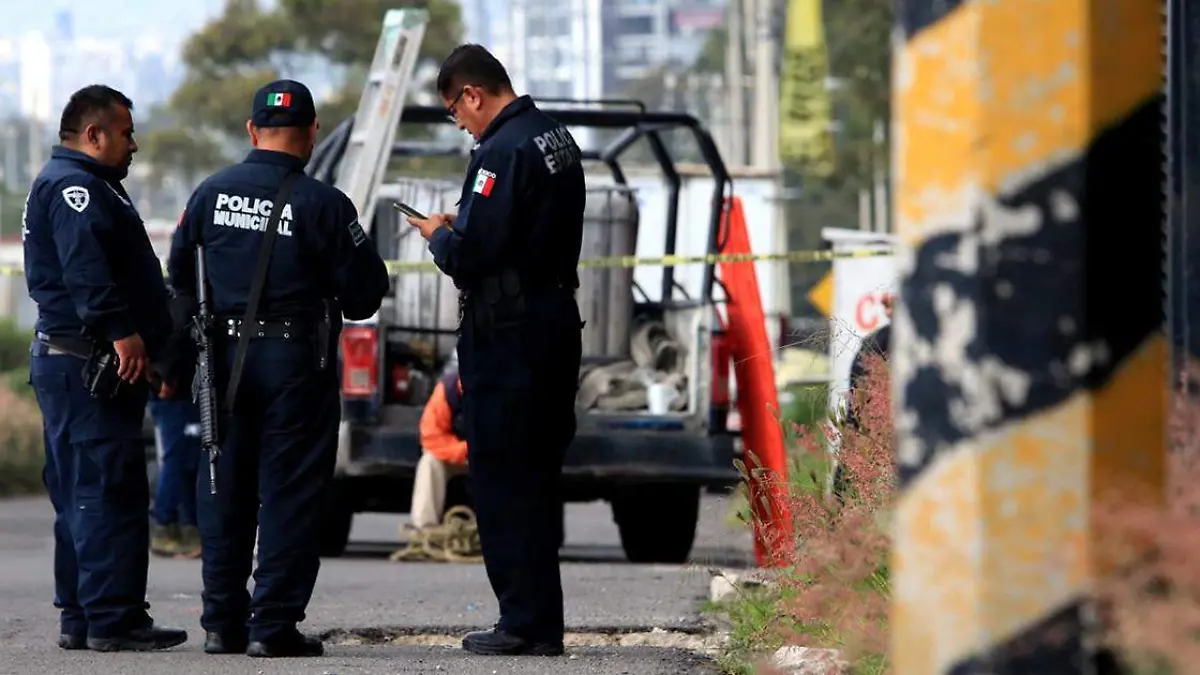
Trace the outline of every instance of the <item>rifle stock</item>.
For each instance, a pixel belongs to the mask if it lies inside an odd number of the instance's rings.
[[[219,408],[216,384],[213,333],[214,320],[211,312],[203,245],[197,245],[196,251],[197,289],[198,308],[193,323],[193,336],[198,348],[195,399],[200,411],[202,449],[208,453],[209,462],[210,494],[217,495],[217,464],[220,454],[218,427]]]

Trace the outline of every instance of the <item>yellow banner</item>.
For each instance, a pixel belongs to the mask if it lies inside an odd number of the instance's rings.
[[[832,104],[825,80],[829,75],[827,50],[822,13],[822,0],[789,0],[782,64],[779,136],[781,160],[786,164],[801,164],[810,172],[820,176],[829,176],[835,169],[831,129],[832,117]]]

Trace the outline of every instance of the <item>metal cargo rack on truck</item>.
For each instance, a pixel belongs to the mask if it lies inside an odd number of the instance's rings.
[[[699,296],[692,298],[676,279],[674,267],[664,267],[657,300],[630,279],[629,322],[658,320],[667,315],[685,317],[697,335],[690,345],[696,396],[687,415],[579,411],[577,436],[567,453],[564,468],[566,501],[610,500],[628,559],[641,562],[682,562],[689,557],[703,488],[727,488],[741,480],[734,466],[736,433],[724,425],[730,409],[728,375],[730,367],[723,331],[717,328],[715,263],[706,262],[702,271]],[[446,359],[443,346],[424,354],[393,354],[399,335],[422,335],[436,345],[452,345],[457,333],[453,327],[401,325],[396,321],[402,287],[419,275],[402,273],[394,277],[390,305],[370,322],[347,322],[340,348],[343,389],[343,410],[334,504],[320,535],[324,555],[339,555],[346,545],[354,513],[368,511],[407,513],[415,468],[422,452],[417,428],[426,398]],[[711,210],[705,223],[707,253],[718,252],[722,210],[733,184],[713,139],[696,118],[685,113],[648,111],[639,102],[538,99],[541,109],[568,127],[622,131],[603,148],[582,148],[585,162],[604,166],[614,191],[631,189],[621,159],[636,142],[644,139],[662,174],[666,197],[663,255],[674,255],[679,234],[679,203],[683,182],[663,135],[681,129],[690,132],[713,179]],[[412,230],[383,200],[410,193],[416,181],[406,187],[381,185],[369,233],[385,259]],[[317,146],[306,171],[319,180],[333,184],[354,122],[348,118]],[[467,157],[467,150],[460,146],[399,141],[392,148],[393,157]],[[443,125],[453,123],[442,107],[410,106],[403,108],[400,125]],[[460,484],[452,487],[447,505],[470,499]],[[462,180],[454,179],[455,198]]]

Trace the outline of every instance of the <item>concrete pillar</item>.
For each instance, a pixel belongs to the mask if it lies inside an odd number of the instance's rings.
[[[893,381],[902,491],[894,524],[892,658],[897,675],[933,675],[976,672],[1066,675],[1097,672],[1087,646],[1090,592],[1107,567],[1096,541],[1105,523],[1095,517],[1100,500],[1161,502],[1164,490],[1167,346],[1163,332],[1162,4],[1156,0],[906,0],[897,3],[894,85],[894,217],[902,245],[901,302],[894,316]]]

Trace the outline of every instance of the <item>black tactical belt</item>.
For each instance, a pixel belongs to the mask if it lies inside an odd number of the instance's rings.
[[[573,290],[579,288],[577,279],[563,278],[556,275],[543,275],[523,274],[510,270],[497,275],[485,277],[479,280],[463,293],[467,299],[478,297],[492,303],[502,298],[513,298],[532,293],[541,293],[559,290]]]
[[[251,339],[264,338],[289,340],[300,339],[308,339],[314,336],[316,332],[316,324],[312,321],[300,321],[289,319],[256,320],[248,333]],[[229,318],[217,323],[215,328],[219,336],[229,339],[236,339],[241,336],[243,322],[240,318]]]
[[[91,359],[97,344],[84,339],[65,336],[52,336],[38,331],[35,335],[36,340],[46,346],[46,355],[66,355],[73,356],[83,359]]]

